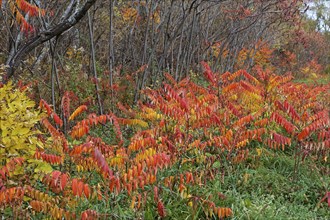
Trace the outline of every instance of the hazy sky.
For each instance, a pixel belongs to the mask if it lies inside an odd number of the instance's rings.
[[[311,16],[315,16],[315,12],[313,10],[313,5],[314,7],[315,3],[312,3],[316,1],[312,1],[307,4],[311,7],[310,8],[307,12],[308,15]],[[323,0],[322,2],[324,3],[327,8],[330,8],[330,0]],[[328,15],[324,15],[328,17],[330,16]]]
[[[329,28],[330,18],[330,0],[325,0],[321,1],[325,5],[326,8],[323,13],[322,18],[319,22],[318,30],[321,31],[329,31],[330,27]],[[316,18],[316,12],[317,11],[313,10],[314,5],[315,7],[315,1],[311,1],[311,2],[307,4],[310,6],[309,10],[306,12],[308,17],[312,18]],[[316,1],[316,2],[320,2],[320,1]]]

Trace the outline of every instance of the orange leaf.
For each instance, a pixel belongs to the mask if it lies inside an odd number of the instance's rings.
[[[88,184],[85,184],[84,187],[84,193],[87,198],[89,198],[90,194],[90,190]]]
[[[220,219],[224,217],[224,213],[222,212],[222,208],[218,207],[220,208],[217,208],[217,215],[219,219],[220,217]]]
[[[43,211],[44,206],[43,206],[44,204],[42,202],[34,200],[32,200],[31,202],[30,200],[30,205],[35,211],[39,212]]]
[[[70,121],[72,120],[84,111],[88,110],[87,109],[87,106],[86,105],[82,105],[80,106],[73,112],[69,118],[69,122]]]
[[[84,183],[81,181],[78,182],[78,188],[77,186],[78,190],[77,188],[78,192],[78,196],[80,196],[81,197],[84,190]]]
[[[72,182],[72,187],[73,195],[77,195],[78,189],[78,180],[77,179],[73,179]]]

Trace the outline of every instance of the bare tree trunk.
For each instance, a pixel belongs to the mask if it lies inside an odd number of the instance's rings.
[[[55,59],[56,53],[56,49],[58,40],[59,39],[55,38],[53,44],[51,40],[49,42],[50,53],[52,66],[51,71],[51,85],[52,103],[54,112],[56,113],[56,93],[55,82],[57,85],[57,87],[59,94],[60,92],[59,78],[58,76],[56,64],[56,57]]]
[[[53,56],[52,58],[52,62],[51,77],[51,87],[52,101],[53,109],[56,114],[56,99],[55,84],[55,60]]]
[[[99,114],[103,115],[103,109],[101,100],[100,93],[98,78],[96,67],[95,49],[94,46],[94,39],[93,24],[91,16],[89,11],[87,12],[88,16],[89,32],[90,37],[91,55],[92,59],[93,71],[95,81],[95,85],[96,93],[99,109]]]
[[[180,59],[182,52],[183,36],[184,30],[184,26],[183,24],[181,28],[180,41],[179,46],[176,63],[175,79],[177,82],[179,79],[179,71]],[[184,19],[183,22],[185,22],[185,18],[182,19]]]
[[[186,55],[187,59],[186,57],[185,75],[185,78],[188,75],[190,66],[190,62],[192,55],[193,57],[193,51],[192,53],[193,47],[192,49],[193,45],[192,44],[194,32],[195,24],[197,13],[197,8],[194,8],[192,24],[191,25],[191,29],[189,38],[189,42]]]
[[[113,42],[113,23],[114,15],[113,17],[114,7],[114,1],[112,0],[110,0],[109,7],[109,15],[110,19],[109,30],[109,81],[111,92],[111,107],[113,111],[114,104],[114,100],[113,85],[113,69],[115,61],[114,47]]]

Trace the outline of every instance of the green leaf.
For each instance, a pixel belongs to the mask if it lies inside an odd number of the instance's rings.
[[[213,163],[212,167],[215,168],[220,168],[221,165],[219,161],[217,161]]]
[[[50,164],[43,162],[39,164],[34,170],[36,172],[51,173],[49,172],[53,171],[53,169],[50,165]]]

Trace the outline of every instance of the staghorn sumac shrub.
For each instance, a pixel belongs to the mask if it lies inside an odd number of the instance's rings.
[[[7,189],[0,195],[4,199],[1,205],[6,208],[13,204],[22,208],[27,216],[36,215],[58,219],[137,218],[154,219],[158,217],[179,219],[191,214],[204,219],[216,218],[221,219],[235,215],[235,210],[230,209],[223,193],[217,192],[221,200],[203,192],[210,190],[208,184],[218,178],[226,178],[232,174],[224,164],[241,164],[254,157],[256,152],[259,157],[262,153],[261,148],[270,148],[275,151],[280,149],[299,158],[312,154],[324,162],[329,152],[329,114],[327,110],[329,103],[324,99],[330,86],[316,87],[309,87],[291,82],[292,76],[278,76],[269,72],[258,70],[253,75],[243,70],[232,73],[214,73],[206,62],[202,62],[207,86],[202,86],[188,78],[176,83],[170,74],[164,74],[163,88],[143,90],[144,102],[139,101],[137,108],[131,108],[119,102],[117,106],[123,114],[119,116],[111,112],[100,115],[90,113],[87,106],[82,105],[74,109],[68,92],[64,93],[61,104],[62,114],[57,114],[45,100],[41,100],[39,106],[43,112],[40,120],[44,133],[39,135],[38,141],[45,147],[36,146],[33,157],[51,166],[52,170],[39,176],[39,185],[25,184],[18,187]],[[20,158],[9,162],[1,171],[7,179],[7,173],[24,162]],[[174,205],[180,206],[181,213],[173,213]],[[28,200],[21,200],[23,194]]]

